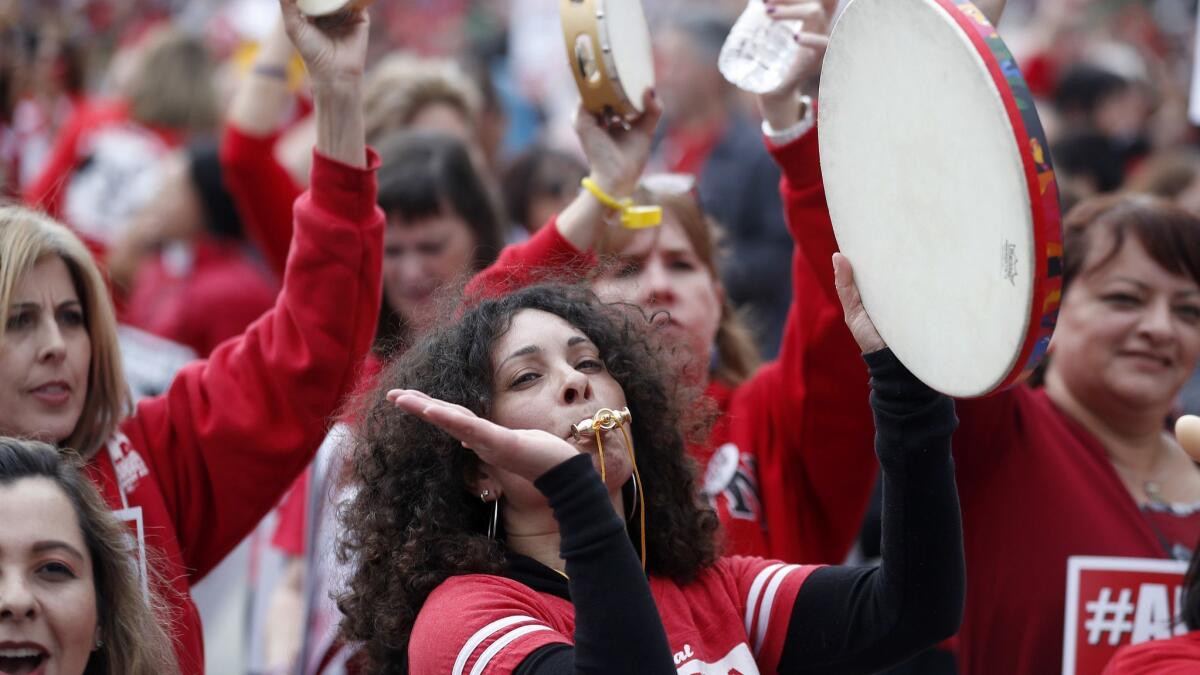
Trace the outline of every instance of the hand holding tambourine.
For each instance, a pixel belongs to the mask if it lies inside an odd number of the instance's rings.
[[[1183,415],[1177,421],[1175,427],[1176,438],[1180,445],[1194,461],[1200,463],[1200,417],[1193,415]]]
[[[368,18],[364,8],[369,3],[361,0],[279,0],[288,35],[304,62],[314,86],[328,85],[333,86],[362,79],[365,66],[368,38]]]
[[[631,195],[644,171],[650,155],[654,133],[663,111],[653,91],[645,91],[642,102],[643,114],[632,122],[622,125],[606,125],[581,104],[575,115],[574,128],[579,139],[590,170],[590,177],[604,190],[614,195],[623,196]]]

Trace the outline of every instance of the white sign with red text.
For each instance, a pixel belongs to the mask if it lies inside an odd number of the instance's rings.
[[[1068,560],[1068,577],[1062,675],[1100,675],[1115,652],[1121,647],[1151,640],[1169,638],[1187,631],[1178,619],[1182,598],[1183,578],[1187,568],[1187,562],[1159,559],[1072,556]]]

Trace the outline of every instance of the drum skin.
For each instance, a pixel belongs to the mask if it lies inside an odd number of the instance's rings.
[[[653,61],[649,32],[639,0],[560,0],[560,14],[568,60],[585,108],[593,114],[607,118],[635,118],[643,112],[642,93],[654,86]]]
[[[886,342],[912,372],[934,389],[962,399],[986,395],[1017,383],[1030,374],[1046,353],[1061,297],[1062,239],[1058,192],[1047,143],[1029,91],[1011,53],[982,13],[967,0],[852,0],[834,28],[821,82],[819,122],[822,166],[834,228],[842,250],[854,266],[864,305]]]

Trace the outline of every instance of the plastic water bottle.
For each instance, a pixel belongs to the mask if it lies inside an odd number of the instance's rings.
[[[747,7],[735,23],[720,52],[718,67],[723,76],[732,84],[743,90],[756,94],[767,93],[778,89],[782,84],[800,47],[794,37],[803,25],[803,21],[775,21],[767,13],[763,0],[749,0]]]

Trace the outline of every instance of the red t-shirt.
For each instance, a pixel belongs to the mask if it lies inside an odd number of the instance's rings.
[[[669,579],[650,577],[650,587],[679,673],[741,673],[745,675],[776,672],[796,596],[810,573],[819,567],[791,565],[755,558],[727,557],[701,573],[695,581],[682,587]],[[491,575],[464,575],[450,578],[432,592],[418,614],[409,643],[410,672],[414,675],[512,674],[527,656],[548,644],[574,644],[574,607],[567,599],[534,590],[514,580]]]
[[[1194,631],[1172,639],[1151,641],[1123,648],[1117,652],[1104,671],[1104,675],[1200,675],[1200,631]]]

